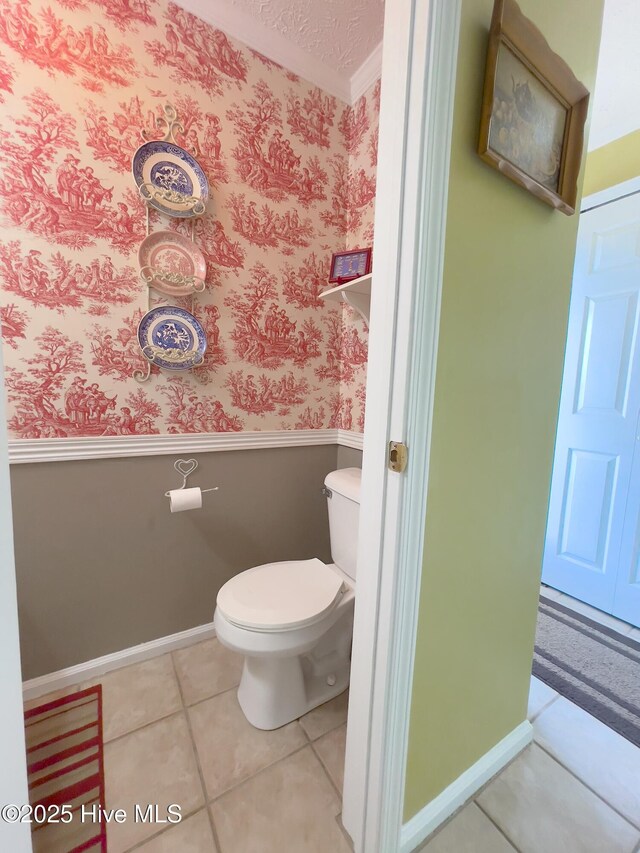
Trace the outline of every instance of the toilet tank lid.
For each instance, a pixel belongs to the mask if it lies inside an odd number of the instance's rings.
[[[361,476],[361,469],[356,467],[337,470],[329,473],[325,479],[325,484],[327,488],[359,504],[360,502]]]

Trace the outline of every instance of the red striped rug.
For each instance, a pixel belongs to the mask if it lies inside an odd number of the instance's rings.
[[[106,827],[103,817],[105,802],[102,717],[102,689],[99,685],[44,704],[25,712],[25,724],[33,848],[34,853],[106,853]]]

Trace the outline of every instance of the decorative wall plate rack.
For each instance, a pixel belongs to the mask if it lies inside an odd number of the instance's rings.
[[[181,297],[205,290],[206,261],[202,253],[192,240],[176,232],[163,230],[150,233],[141,243],[138,255],[141,278],[149,285],[167,295]]]
[[[193,368],[202,364],[207,346],[205,331],[194,315],[186,310],[176,306],[161,305],[150,309],[142,318],[137,331],[138,341],[144,356],[150,363],[166,370],[181,371]]]
[[[174,143],[164,140],[145,142],[134,154],[132,162],[133,175],[142,199],[160,212],[175,218],[188,218],[204,215],[209,192],[208,181],[199,163],[186,150]]]
[[[137,381],[144,382],[150,378],[152,365],[171,371],[194,369],[202,364],[207,345],[205,331],[195,316],[195,296],[206,289],[206,259],[195,243],[195,220],[205,214],[209,193],[208,179],[194,154],[178,144],[175,134],[184,134],[184,128],[174,107],[166,103],[162,116],[156,118],[156,130],[166,131],[163,139],[150,139],[147,130],[141,130],[142,144],[134,153],[132,159],[132,173],[146,209],[146,236],[141,244],[138,255],[140,277],[147,289],[147,310],[138,327],[138,344],[147,363],[145,370],[137,369],[132,374]],[[190,238],[171,230],[151,231],[151,209],[173,220],[181,220],[190,225]],[[152,294],[154,290],[170,298],[191,297],[191,312],[180,306],[152,305]]]

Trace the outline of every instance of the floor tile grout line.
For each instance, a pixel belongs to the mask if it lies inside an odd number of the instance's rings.
[[[637,832],[640,832],[640,825],[636,825],[615,806],[607,800],[575,772],[565,764],[545,746],[538,741],[534,739],[533,743],[539,748],[557,764],[565,770],[570,775],[598,798],[606,806],[613,811],[629,825],[633,829]]]
[[[111,739],[104,741],[104,747],[110,746],[112,744],[117,743],[129,736],[144,730],[156,724],[167,720],[182,713],[183,707],[181,707],[163,716],[143,724]]]
[[[178,684],[179,695],[182,701],[183,711],[193,751],[204,801],[204,805],[214,840],[214,844],[219,853],[223,853],[211,811],[208,805],[208,793],[201,765],[200,758],[194,736],[189,713],[189,709],[186,705],[184,699],[184,694],[177,667],[176,662],[171,651],[170,656],[174,674]]]
[[[314,746],[313,741],[310,745],[314,754],[320,763],[321,766],[324,771],[325,775],[336,792],[339,798],[341,808],[342,810],[342,791],[339,790],[321,756]]]
[[[233,791],[237,790],[240,786],[259,776],[263,773],[311,746],[309,743],[304,743],[291,752],[279,758],[247,777],[237,782],[213,798],[207,801],[210,806]]]
[[[169,651],[164,655],[158,656],[152,660],[159,660],[165,656],[169,657],[172,665],[172,671],[176,680],[179,698],[180,698],[180,707],[173,710],[157,718],[144,723],[107,740],[103,738],[103,748],[117,742],[130,735],[143,730],[155,724],[168,719],[180,713],[184,706],[179,680],[175,672],[175,667]],[[133,668],[147,661],[131,664],[127,667],[123,667],[103,674],[94,679],[85,680],[92,685],[98,684],[103,685],[104,679],[109,676],[112,672],[121,672],[129,668]],[[79,685],[76,692],[80,690]]]
[[[210,806],[219,799],[265,771],[309,747],[319,761],[325,776],[328,780],[331,787],[336,793],[341,807],[342,798],[325,765],[313,744],[342,726],[345,722],[339,722],[313,739],[300,722],[301,718],[296,720],[305,740],[304,744],[281,758],[275,761],[213,798],[209,798],[202,770],[198,751],[190,721],[189,710],[205,702],[238,689],[236,685],[187,705],[173,650],[166,653],[170,660],[181,704],[179,708],[111,739],[105,745],[119,742],[124,738],[179,715],[183,716],[186,722],[200,781],[204,804],[184,815],[183,820],[190,818],[205,808],[212,831],[214,841],[219,851],[223,853]],[[173,824],[165,827],[127,849],[127,853],[138,849],[148,842],[161,836],[178,824]],[[72,685],[69,692],[76,692],[81,689],[80,685]],[[349,844],[353,844],[342,826],[341,831]],[[333,817],[339,819],[341,812]]]
[[[346,724],[346,720],[344,720],[335,725],[323,732],[315,738],[307,734],[310,743],[314,743],[320,740],[327,735],[335,731],[342,726]],[[304,718],[298,718],[298,722],[299,721]]]
[[[185,711],[184,700],[179,679],[171,652],[167,652],[166,656],[170,658],[172,673],[175,680],[181,707],[122,734],[103,742],[104,749],[111,745],[119,742],[125,738],[138,733],[155,725],[179,716],[184,716],[191,741],[193,747],[193,738],[189,726],[188,716]],[[149,841],[158,837],[177,825],[177,823],[165,826],[158,831],[136,843],[133,847],[127,849],[126,853],[138,849]],[[186,814],[179,823],[198,813],[201,809],[206,809],[206,794],[203,789],[203,804]],[[102,684],[104,679],[109,673],[104,673],[103,675],[90,681]],[[75,692],[82,688],[78,685]],[[139,664],[131,664],[131,668]],[[123,667],[119,670],[123,670],[129,667]],[[157,657],[159,659],[165,655]]]
[[[133,853],[151,841],[156,839],[167,832],[183,823],[187,820],[196,815],[201,811],[206,808],[206,804],[196,808],[188,813],[181,816],[181,820],[176,823],[167,825],[162,829],[149,836],[137,842],[131,847],[127,848],[123,853]]]
[[[545,704],[532,716],[528,718],[530,723],[532,723],[540,717],[543,712],[544,712],[562,696],[556,692],[556,695],[552,698]]]
[[[250,776],[240,781],[208,802],[209,811],[211,812],[211,806],[231,792],[235,791],[245,784],[258,777],[267,771],[284,762],[306,749],[310,749],[319,761],[320,765],[332,788],[337,794],[340,805],[340,811],[332,817],[338,821],[339,828],[352,848],[353,843],[341,823],[341,819],[342,800],[342,796],[331,778],[320,757],[313,747],[313,741],[305,744],[288,754],[266,766]],[[220,846],[220,853],[225,853]]]
[[[305,732],[311,744],[321,739],[325,736],[339,728],[347,723],[347,718],[345,718],[325,731],[324,731],[315,738],[312,737]],[[305,718],[306,714],[298,718],[298,719],[304,731],[304,727],[301,722]],[[313,713],[314,708],[309,712],[307,714]],[[322,707],[321,705],[315,707]]]
[[[184,707],[188,709],[194,708],[212,699],[238,689],[239,683],[229,688],[213,694],[209,695],[190,704],[183,700]]]
[[[485,790],[489,788],[493,782],[497,780],[509,767],[514,764],[531,749],[533,742],[531,741],[522,749],[513,756],[503,765],[488,779],[479,787],[467,802],[475,802],[479,796],[483,794]]]
[[[504,837],[514,850],[518,853],[522,853],[521,849],[510,839],[506,833],[486,811],[477,800],[492,784],[497,779],[528,750],[531,748],[531,742],[526,747],[518,752],[487,780],[479,788],[447,821],[443,826],[450,821],[452,817],[460,813],[465,806],[474,803]],[[436,832],[433,837],[438,834]]]
[[[184,707],[190,709],[198,706],[209,700],[238,689],[239,683],[230,687],[197,700],[197,701],[190,704],[183,699]],[[344,724],[347,720],[342,720],[335,725],[323,732],[315,738],[308,734],[301,722],[304,717],[313,712],[318,707],[322,707],[320,705],[305,714],[301,717],[296,719],[295,721],[299,722],[309,742],[320,739],[320,738]]]
[[[426,836],[417,849],[417,853],[421,853],[428,845],[433,840],[451,823],[453,823],[463,810],[470,805],[473,804],[473,800],[468,800],[454,810],[448,817]]]
[[[482,807],[478,801],[478,799],[504,771],[518,760],[526,750],[530,748],[530,743],[525,749],[520,751],[486,781],[480,787],[475,793],[448,817],[423,843],[423,845],[434,838],[450,823],[456,818],[465,807],[471,804],[477,805],[480,810],[505,838],[513,849],[518,853],[522,853],[519,847],[513,842],[493,819]]]
[[[346,830],[342,821],[342,811],[333,817],[337,824],[339,829],[347,842],[350,850],[353,851],[354,847],[353,841]]]
[[[182,704],[181,707],[167,713],[162,716],[144,723],[125,732],[107,740],[103,739],[103,746],[104,748],[118,742],[132,734],[142,731],[158,723],[169,719],[181,713],[183,709]],[[96,684],[102,684],[101,679],[96,679]],[[42,697],[44,699],[48,694]],[[51,691],[56,693],[59,691]],[[136,664],[132,664],[134,667]]]
[[[313,747],[314,742],[340,727],[344,722],[339,723],[321,734],[314,741],[301,723],[301,718],[291,722],[297,723],[306,741],[302,746],[271,763],[245,779],[240,781],[210,800],[202,772],[197,747],[190,723],[189,710],[207,701],[230,692],[237,690],[238,684],[188,705],[186,703],[173,652],[169,652],[184,710],[186,714],[189,731],[194,749],[207,809],[212,825],[215,840],[221,853],[223,853],[211,811],[210,806],[219,799],[262,773],[306,748],[310,747],[318,759],[324,772],[332,787],[336,791],[341,805],[342,797],[323,762],[319,755]]]
[[[313,744],[312,743],[312,740],[304,727],[301,722],[302,718],[298,718],[297,722],[298,722],[306,738],[309,745]]]
[[[476,798],[472,802],[476,805],[481,812],[506,840],[516,853],[522,853],[521,849],[517,845],[508,835],[504,829],[496,822],[488,811],[479,803]]]

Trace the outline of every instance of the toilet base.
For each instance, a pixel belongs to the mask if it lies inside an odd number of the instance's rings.
[[[245,658],[243,673],[237,694],[239,703],[246,718],[254,727],[264,730],[277,729],[297,719],[316,707],[339,695],[348,688],[350,664],[348,660],[329,675],[305,677],[305,657],[275,658]]]
[[[311,710],[335,697],[348,688],[350,673],[350,651],[354,609],[350,605],[344,614],[309,652],[283,657],[246,655],[240,684],[238,690],[238,701],[248,721],[257,728],[267,730],[279,728],[301,717]]]

